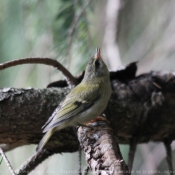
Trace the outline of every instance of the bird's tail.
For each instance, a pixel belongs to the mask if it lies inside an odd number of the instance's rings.
[[[46,133],[43,137],[39,144],[38,145],[36,149],[37,152],[41,150],[45,145],[50,138],[53,134],[55,130],[53,129],[51,129],[47,132]]]

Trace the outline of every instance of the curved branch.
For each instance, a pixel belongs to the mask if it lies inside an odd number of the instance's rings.
[[[68,82],[72,85],[78,84],[78,83],[75,77],[60,63],[56,60],[49,58],[45,58],[33,57],[35,58],[31,57],[33,58],[24,58],[11,61],[0,64],[0,70],[1,70],[11,67],[23,64],[43,64],[52,66],[56,68],[61,71],[66,78]]]

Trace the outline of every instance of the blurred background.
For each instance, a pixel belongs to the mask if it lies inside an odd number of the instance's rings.
[[[32,0],[28,1],[22,0],[15,1],[7,0],[0,0],[0,63],[16,59],[27,57],[48,57],[56,59],[69,69],[72,74],[77,75],[82,72],[91,56],[95,53],[96,46],[100,46],[102,53],[102,57],[108,66],[109,70],[116,70],[129,63],[134,61],[138,61],[138,70],[137,75],[151,71],[174,71],[175,67],[175,0],[169,0],[107,0]],[[0,72],[0,88],[9,87],[24,88],[29,87],[40,88],[44,88],[51,82],[64,78],[61,73],[48,66],[31,64],[18,66],[4,70]],[[138,145],[133,168],[133,174],[157,174],[156,170],[159,170],[163,175],[168,168],[165,160],[166,154],[162,143],[150,143]],[[65,153],[55,155],[49,158],[29,174],[31,175],[38,174],[58,174],[62,175],[69,174],[77,174],[78,168],[78,153],[69,154]],[[28,158],[35,152],[35,145],[18,148],[7,153],[7,155],[15,170]],[[120,145],[122,154],[126,162],[129,148],[129,145]],[[0,174],[10,174],[10,173],[4,161],[0,163]],[[84,154],[82,155],[83,168],[85,168]],[[172,142],[172,148],[175,149],[175,144]]]

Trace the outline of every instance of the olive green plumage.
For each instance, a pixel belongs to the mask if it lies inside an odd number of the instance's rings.
[[[109,72],[105,64],[101,58],[99,49],[97,49],[95,56],[90,60],[86,68],[84,77],[81,83],[71,90],[71,92],[67,95],[65,99],[59,106],[48,120],[44,126],[43,132],[47,132],[46,133],[40,142],[37,148],[37,151],[41,150],[47,142],[54,132],[60,130],[69,126],[76,126],[79,124],[83,124],[93,119],[102,113],[106,107],[111,95],[111,88],[110,81]]]

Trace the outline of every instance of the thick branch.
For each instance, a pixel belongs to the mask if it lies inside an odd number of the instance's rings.
[[[87,164],[88,164],[95,175],[103,174],[120,175],[127,175],[129,174],[129,170],[123,159],[118,145],[116,142],[115,138],[111,129],[107,123],[106,121],[97,121],[98,127],[91,128],[81,127],[78,130],[78,135],[79,141],[85,153],[86,159]]]
[[[130,80],[126,83],[113,79],[111,80],[113,91],[110,101],[105,112],[113,130],[118,143],[130,143],[131,138],[135,138],[139,144],[140,143],[151,141],[162,141],[168,137],[169,139],[174,140],[175,136],[174,108],[175,104],[175,76],[171,73],[169,74],[156,72],[152,72]],[[45,123],[47,119],[52,113],[64,96],[69,92],[69,88],[28,89],[17,89],[7,88],[1,90],[0,95],[0,144],[7,144],[7,147],[12,148],[26,144],[37,144],[42,136],[41,126]],[[47,148],[57,148],[61,152],[68,152],[77,151],[79,144],[75,135],[71,128],[67,128],[54,134],[54,135],[48,143]]]
[[[0,91],[0,112],[1,110],[0,117],[0,144],[7,144],[7,146],[3,145],[2,149],[5,150],[23,145],[30,144],[37,144],[43,135],[41,128],[57,106],[64,97],[69,91],[69,89],[50,88],[48,89],[19,89],[7,88]],[[58,133],[55,133],[48,145],[48,147],[53,149],[58,147],[57,152],[64,152],[69,150],[69,152],[76,151],[79,145],[76,136],[71,128],[67,128],[66,130],[63,130]]]

